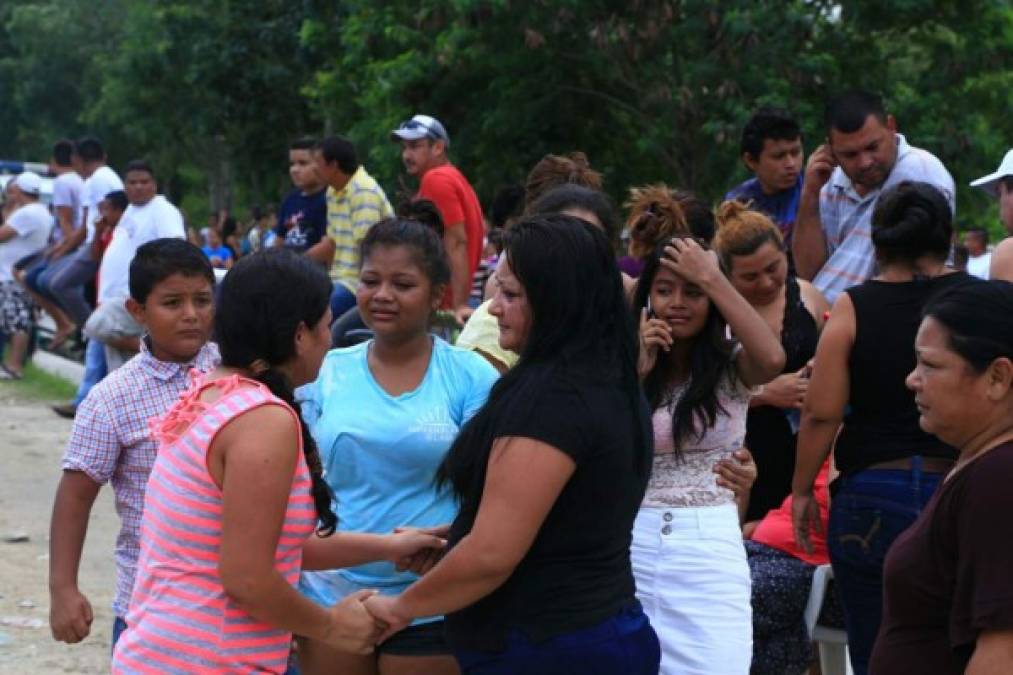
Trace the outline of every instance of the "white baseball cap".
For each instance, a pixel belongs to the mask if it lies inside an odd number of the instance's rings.
[[[42,180],[40,176],[34,172],[30,171],[26,171],[18,175],[14,180],[15,185],[24,193],[29,195],[36,196],[40,194],[42,187]]]
[[[1005,155],[997,170],[994,172],[971,182],[969,186],[982,188],[994,197],[998,197],[997,185],[1000,180],[1005,177],[1013,177],[1013,149],[1010,149]]]
[[[450,140],[443,124],[432,116],[419,114],[404,122],[396,129],[391,132],[391,140],[396,142],[404,140],[416,140],[424,138],[429,138],[435,140],[443,140],[449,148]]]

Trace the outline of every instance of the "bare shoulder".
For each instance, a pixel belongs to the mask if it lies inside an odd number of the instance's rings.
[[[823,295],[813,284],[806,280],[799,278],[797,280],[799,285],[802,302],[806,309],[812,316],[816,324],[818,331],[822,331],[826,322],[828,314],[831,306]]]
[[[996,246],[991,257],[989,278],[1009,281],[1013,281],[1013,237],[1007,237]]]

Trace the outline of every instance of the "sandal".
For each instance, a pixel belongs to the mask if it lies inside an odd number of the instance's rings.
[[[23,379],[23,374],[17,373],[11,370],[4,364],[0,364],[0,381],[17,381]]]

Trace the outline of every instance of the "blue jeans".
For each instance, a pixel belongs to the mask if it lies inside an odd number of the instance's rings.
[[[507,649],[501,652],[457,651],[455,655],[465,675],[510,675],[521,673],[528,675],[568,675],[574,673],[585,675],[658,675],[661,656],[659,640],[640,606],[636,604],[594,627],[564,634],[543,642],[533,643],[516,629],[507,637]]]
[[[85,354],[85,372],[72,405],[79,406],[91,389],[106,376],[107,372],[104,344],[97,340],[91,338],[87,343]]]
[[[114,649],[116,644],[123,632],[128,627],[124,619],[120,617],[116,617],[114,621],[112,632],[111,648]]]
[[[330,304],[332,312],[332,321],[336,320],[349,310],[356,306],[356,295],[339,282],[334,282],[332,293],[330,300]]]
[[[40,280],[40,284],[45,287],[59,305],[78,326],[83,326],[92,310],[85,298],[84,288],[87,283],[95,278],[99,264],[91,259],[88,247],[83,246],[77,251],[69,254],[49,267]]]
[[[44,282],[44,275],[53,263],[43,259],[31,266],[25,274],[24,281],[25,286],[35,293],[52,302],[57,302],[50,292],[48,287]]]
[[[896,538],[914,522],[941,482],[943,474],[922,472],[920,457],[912,457],[912,470],[888,470],[872,469],[841,475],[831,501],[827,542],[838,594],[844,611],[849,653],[855,675],[864,675],[882,619],[883,587],[883,565],[888,550]]]

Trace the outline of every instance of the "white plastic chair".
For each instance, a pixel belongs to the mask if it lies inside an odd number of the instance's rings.
[[[811,640],[818,644],[820,667],[823,675],[851,675],[852,672],[847,654],[847,635],[845,630],[819,625],[818,621],[829,583],[833,578],[832,567],[829,564],[818,566],[814,572],[810,594],[804,613],[805,625]]]

